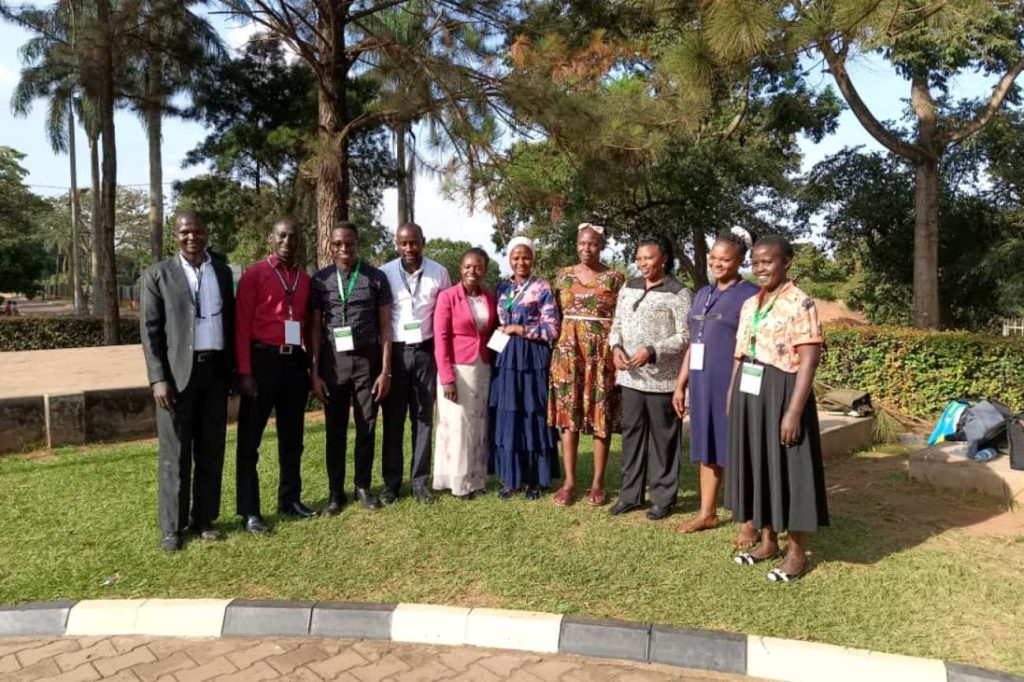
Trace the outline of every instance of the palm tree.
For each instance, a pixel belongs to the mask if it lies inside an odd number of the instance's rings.
[[[171,104],[172,97],[179,92],[191,90],[196,70],[213,59],[224,56],[224,48],[218,35],[208,22],[190,10],[194,6],[204,4],[205,0],[146,0],[140,7],[139,24],[145,27],[139,56],[130,65],[127,86],[133,105],[143,123],[148,138],[150,182],[150,211],[149,220],[151,257],[154,262],[162,258],[164,221],[162,159],[162,120],[167,113],[180,114]]]
[[[78,76],[76,48],[76,24],[87,17],[76,16],[75,6],[70,3],[60,3],[49,11],[25,7],[14,13],[0,6],[0,11],[22,24],[40,27],[45,29],[21,46],[20,55],[23,65],[20,79],[11,97],[11,107],[16,116],[28,116],[36,99],[48,99],[48,108],[45,123],[46,136],[54,153],[68,153],[70,169],[71,236],[68,250],[71,262],[71,280],[76,315],[87,313],[87,305],[83,292],[79,254],[80,198],[77,186],[76,130],[75,111],[83,108]]]

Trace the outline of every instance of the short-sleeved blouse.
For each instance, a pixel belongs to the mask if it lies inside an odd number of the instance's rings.
[[[756,332],[754,360],[770,365],[788,373],[797,373],[800,363],[797,347],[810,344],[820,344],[824,342],[822,326],[813,299],[791,282],[785,282],[776,294],[768,294],[763,290],[757,295],[747,300],[742,307],[736,340],[735,358],[750,357],[754,314],[759,309],[769,309],[764,319],[759,322]]]

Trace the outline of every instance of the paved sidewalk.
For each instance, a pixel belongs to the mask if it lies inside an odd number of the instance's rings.
[[[693,682],[738,680],[751,678],[705,672],[690,672],[666,666],[610,662],[565,655],[492,650],[466,647],[444,647],[377,641],[354,641],[307,638],[230,638],[208,639],[131,637],[0,638],[0,679],[7,681],[40,680],[63,682],[99,680],[179,682],[285,680],[303,681],[337,680],[345,682],[428,682],[436,680],[455,680],[471,682],[499,682],[503,680],[530,682],[666,682],[673,679]]]
[[[10,352],[0,352],[0,376],[4,377],[0,385],[0,398],[21,397],[105,389],[144,387],[149,386],[141,344],[116,346]]]

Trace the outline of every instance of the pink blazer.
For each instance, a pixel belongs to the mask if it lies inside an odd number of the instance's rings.
[[[478,356],[487,364],[491,359],[491,351],[487,348],[487,344],[498,323],[496,299],[494,293],[483,289],[482,294],[487,302],[488,318],[483,330],[478,331],[466,293],[461,282],[439,293],[434,314],[434,350],[439,380],[443,384],[455,383],[454,364],[472,364]]]

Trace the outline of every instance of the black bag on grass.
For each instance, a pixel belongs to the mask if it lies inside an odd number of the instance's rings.
[[[856,389],[833,389],[824,394],[818,402],[818,407],[823,410],[847,413],[855,413],[861,417],[871,415],[873,411],[870,394],[864,391]]]

